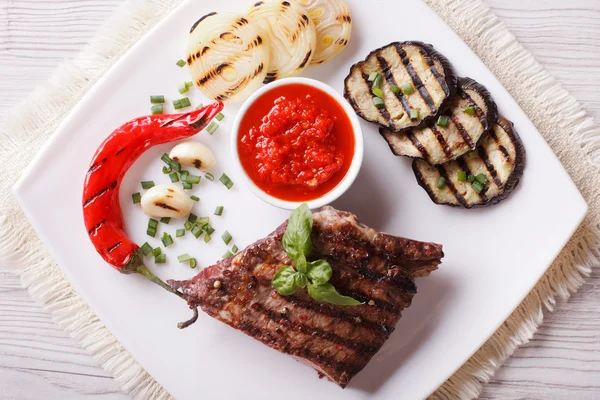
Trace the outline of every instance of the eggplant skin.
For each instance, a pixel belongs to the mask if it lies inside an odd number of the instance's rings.
[[[526,150],[518,134],[514,128],[514,123],[499,115],[496,124],[507,134],[514,149],[515,157],[514,162],[514,166],[509,176],[503,184],[501,190],[498,194],[475,203],[467,203],[461,195],[462,201],[455,194],[455,202],[442,201],[435,193],[440,190],[434,184],[429,186],[418,164],[426,162],[420,159],[415,159],[412,164],[412,168],[418,183],[426,192],[435,204],[468,209],[482,208],[495,205],[509,197],[510,195],[519,184],[522,178],[526,164]],[[444,171],[444,175],[447,179],[445,190],[448,186],[453,184],[454,178],[449,177]],[[456,161],[452,161],[446,164],[455,164],[460,160],[464,163],[464,159],[469,156],[463,156]],[[434,167],[439,171],[444,170],[443,165]],[[481,152],[482,150],[479,146],[477,151]]]
[[[349,72],[344,81],[344,96],[353,108],[358,116],[366,121],[375,123],[380,126],[391,130],[395,132],[400,132],[419,127],[425,126],[436,119],[439,115],[447,109],[456,92],[457,87],[458,77],[450,61],[430,44],[418,41],[405,41],[403,42],[392,42],[373,50],[362,60],[352,65]],[[443,77],[446,87],[444,88],[445,98],[437,108],[437,112],[421,119],[413,124],[397,129],[389,124],[384,124],[377,120],[368,117],[361,112],[360,108],[350,93],[349,86],[349,81],[355,68],[359,68],[370,59],[387,48],[392,46],[398,47],[407,46],[411,46],[420,47],[425,53],[430,58],[442,66],[442,71],[438,71]]]
[[[497,106],[492,96],[485,86],[468,77],[459,77],[457,92],[451,100],[450,106],[442,115],[447,117],[452,123],[447,127],[438,127],[436,120],[421,128],[412,128],[403,132],[397,133],[381,127],[378,131],[388,144],[392,153],[397,156],[404,156],[423,159],[432,165],[438,165],[455,159],[476,148],[493,126],[498,117]],[[468,115],[464,114],[464,108],[469,105],[476,106],[476,115]]]

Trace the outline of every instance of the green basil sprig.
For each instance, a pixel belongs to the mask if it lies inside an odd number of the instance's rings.
[[[312,250],[311,232],[313,224],[312,213],[306,204],[303,204],[293,211],[289,219],[287,228],[282,239],[282,244],[289,257],[294,261],[295,267],[287,265],[280,267],[272,279],[272,285],[280,295],[286,296],[294,294],[297,289],[306,287],[310,296],[317,301],[339,305],[361,305],[362,303],[350,297],[339,294],[333,285],[328,282],[332,275],[332,268],[326,260],[321,259],[310,262],[306,261]]]

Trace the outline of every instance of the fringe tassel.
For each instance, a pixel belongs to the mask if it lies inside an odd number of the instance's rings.
[[[600,262],[600,183],[590,177],[599,176],[597,168],[582,162],[582,149],[596,164],[600,165],[600,130],[584,112],[576,100],[557,84],[516,40],[480,0],[425,0],[443,18],[482,59],[513,95],[548,141],[576,182],[590,206],[589,215],[553,265],[519,307],[475,355],[430,397],[437,399],[459,398],[468,399],[477,397],[483,386],[518,346],[528,342],[543,320],[543,309],[553,310],[558,299],[565,300],[582,285],[591,268]],[[145,371],[114,337],[76,293],[29,226],[14,200],[0,193],[0,208],[7,216],[0,218],[0,258],[10,265],[21,266],[17,272],[33,297],[42,302],[62,328],[76,338],[131,396],[140,399],[171,399],[170,395]],[[59,67],[48,83],[38,89],[14,111],[8,121],[11,133],[0,133],[0,155],[21,151],[25,147],[38,148],[95,82],[146,32],[182,0],[128,0],[76,59]],[[0,180],[12,185],[24,165],[15,165],[13,170],[0,168]],[[547,121],[560,121],[560,127],[549,126]],[[567,137],[551,133],[564,132]],[[561,118],[552,118],[560,113]]]

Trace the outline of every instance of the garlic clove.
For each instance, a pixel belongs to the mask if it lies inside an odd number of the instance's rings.
[[[150,217],[159,218],[167,217],[172,218],[183,218],[189,214],[193,206],[193,202],[180,186],[173,184],[162,184],[153,187],[145,192],[141,199],[141,206],[144,213]]]
[[[178,162],[183,165],[194,167],[203,171],[209,171],[217,163],[213,153],[207,146],[200,142],[188,141],[189,142],[184,142],[177,145],[172,149],[169,156],[173,160]]]

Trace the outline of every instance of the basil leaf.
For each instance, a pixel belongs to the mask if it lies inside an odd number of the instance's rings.
[[[298,257],[298,258],[293,261],[295,261],[294,263],[298,272],[305,274],[308,272],[309,268],[309,263],[308,263],[304,254],[303,254]]]
[[[305,257],[309,255],[312,249],[311,234],[313,222],[312,218],[312,214],[308,206],[304,203],[294,210],[290,216],[287,227],[282,239],[282,244],[288,255],[295,261],[300,260],[303,256]],[[299,271],[302,266],[300,266]]]
[[[327,283],[330,279],[332,275],[332,269],[329,263],[325,260],[320,259],[309,263],[308,271],[307,275],[314,285],[321,285]]]
[[[308,279],[306,274],[298,272],[294,277],[297,287],[302,288],[306,287],[308,283]]]
[[[276,289],[279,294],[284,296],[294,294],[298,287],[296,280],[296,276],[298,273],[293,267],[289,266],[282,266],[275,274],[272,280],[272,286]]]
[[[330,283],[326,283],[321,285],[317,285],[310,283],[308,285],[308,294],[314,299],[320,302],[333,304],[337,305],[341,305],[354,306],[364,304],[350,297],[341,295],[337,292],[335,288]]]

